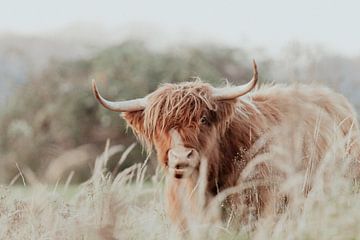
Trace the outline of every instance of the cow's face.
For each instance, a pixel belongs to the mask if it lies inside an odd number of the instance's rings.
[[[210,85],[199,82],[176,84],[169,84],[162,87],[150,95],[148,99],[149,103],[148,107],[141,111],[124,113],[124,117],[140,138],[150,145],[155,147],[159,161],[168,171],[173,176],[177,178],[182,178],[190,176],[193,172],[198,170],[200,163],[202,159],[210,159],[217,155],[221,139],[227,127],[233,113],[236,100],[225,100],[219,101],[211,97]]]
[[[219,150],[221,147],[221,139],[224,135],[234,113],[236,99],[252,90],[256,84],[257,80],[257,74],[256,65],[254,61],[253,77],[251,81],[246,84],[241,86],[221,88],[215,88],[210,85],[200,81],[194,82],[187,82],[179,84],[166,84],[144,98],[132,100],[115,102],[111,102],[101,97],[97,89],[95,82],[93,80],[93,90],[94,94],[100,103],[105,107],[113,111],[122,112],[125,119],[137,135],[149,149],[154,146],[157,152],[159,161],[163,164],[174,177],[180,178],[189,176],[198,169],[202,159],[212,160],[218,158]]]

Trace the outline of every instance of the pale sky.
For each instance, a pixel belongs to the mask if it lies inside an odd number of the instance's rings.
[[[340,53],[353,56],[360,55],[360,0],[344,0],[340,1],[326,0],[303,0],[299,1],[283,0],[250,0],[246,1],[224,0],[220,1],[204,0],[109,0],[98,1],[84,0],[0,0],[0,32],[41,33],[57,30],[79,22],[88,22],[103,26],[110,29],[117,29],[124,26],[137,26],[141,25],[152,26],[171,38],[182,35],[183,38],[195,38],[212,39],[229,44],[241,46],[242,44],[270,48],[278,48],[291,41],[299,41],[308,44],[320,45]]]

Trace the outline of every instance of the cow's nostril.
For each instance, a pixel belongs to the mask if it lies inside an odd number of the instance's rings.
[[[189,164],[185,163],[179,163],[175,165],[175,169],[183,169],[189,167]]]
[[[193,155],[193,150],[190,150],[187,155],[187,157],[188,159],[192,157]]]

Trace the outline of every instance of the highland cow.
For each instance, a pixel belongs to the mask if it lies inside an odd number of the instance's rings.
[[[304,171],[304,186],[302,190],[305,194],[311,189],[312,173],[332,143],[334,136],[348,139],[342,148],[356,160],[360,153],[359,128],[355,112],[345,97],[325,87],[305,85],[275,85],[256,88],[258,77],[257,67],[254,60],[253,67],[253,77],[248,83],[240,86],[231,86],[216,88],[199,80],[192,82],[185,82],[177,84],[165,84],[144,98],[125,101],[112,102],[105,99],[100,95],[93,80],[93,92],[100,103],[107,109],[123,113],[123,117],[145,146],[149,149],[155,148],[159,161],[167,175],[166,186],[167,206],[168,214],[174,222],[185,225],[184,205],[194,205],[192,193],[197,186],[197,180],[202,164],[206,164],[205,206],[214,197],[225,190],[238,185],[247,180],[259,180],[269,177],[281,177],[282,173],[276,167],[267,165],[264,161],[254,162],[255,157],[269,153],[273,146],[287,149],[296,147],[301,149],[300,161],[294,163],[296,168]],[[255,211],[255,216],[261,216],[269,204],[273,200],[269,193],[270,187],[256,186],[224,201],[231,207],[242,204]],[[245,170],[249,166],[253,166],[251,175]],[[294,133],[297,137],[294,141],[290,138]],[[189,208],[195,210],[197,206]]]

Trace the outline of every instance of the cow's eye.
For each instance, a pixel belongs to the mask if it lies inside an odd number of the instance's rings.
[[[202,118],[201,116],[200,123],[200,124],[205,125],[207,125],[209,123],[207,118],[208,117],[204,116]]]

